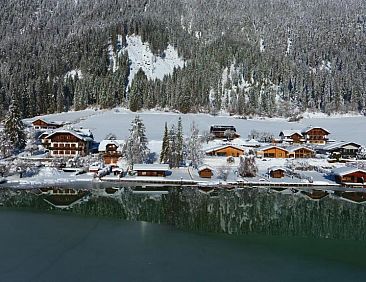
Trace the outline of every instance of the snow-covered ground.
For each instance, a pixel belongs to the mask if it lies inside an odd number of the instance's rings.
[[[241,137],[245,139],[252,130],[272,132],[276,137],[283,129],[301,129],[311,125],[327,128],[331,133],[328,138],[340,141],[353,141],[365,145],[366,143],[366,117],[362,116],[344,116],[305,118],[298,122],[289,122],[285,119],[278,118],[252,119],[239,119],[229,116],[214,116],[206,114],[182,114],[169,112],[151,111],[147,111],[135,113],[125,109],[99,110],[88,110],[48,115],[42,116],[51,121],[66,121],[74,123],[74,126],[79,126],[91,129],[96,141],[101,141],[109,133],[115,133],[118,139],[125,139],[129,133],[130,124],[135,115],[140,115],[145,125],[148,139],[157,141],[162,140],[165,121],[169,124],[177,124],[178,118],[182,118],[184,134],[189,135],[191,123],[194,122],[201,132],[205,131],[209,131],[211,125],[217,124],[222,125],[234,125]],[[34,120],[35,118],[27,120],[29,121]]]

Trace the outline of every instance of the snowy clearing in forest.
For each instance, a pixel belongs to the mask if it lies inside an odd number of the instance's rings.
[[[251,130],[264,131],[272,133],[277,138],[281,130],[289,129],[302,129],[308,126],[318,126],[323,127],[331,132],[329,139],[340,141],[353,141],[365,145],[366,143],[366,117],[362,116],[342,116],[311,118],[305,118],[297,122],[289,122],[285,119],[279,118],[247,119],[241,119],[230,116],[214,116],[207,114],[184,114],[168,112],[155,111],[131,112],[130,110],[117,108],[110,110],[87,110],[41,116],[50,121],[67,121],[72,123],[76,127],[89,128],[93,133],[95,140],[99,141],[103,140],[108,133],[114,133],[118,139],[126,139],[129,134],[129,130],[132,119],[137,115],[140,115],[146,127],[146,133],[149,141],[155,140],[153,147],[156,148],[160,145],[157,141],[162,140],[165,122],[176,125],[180,116],[182,119],[184,135],[189,136],[191,123],[194,122],[201,132],[205,131],[209,131],[211,125],[234,125],[241,138],[246,139]],[[25,120],[29,122],[37,118],[33,118]]]

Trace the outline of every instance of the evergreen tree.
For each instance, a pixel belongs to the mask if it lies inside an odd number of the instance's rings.
[[[162,147],[160,157],[160,163],[168,163],[169,159],[170,146],[168,130],[167,125],[167,123],[165,123],[164,133]]]
[[[186,153],[187,159],[191,161],[192,166],[197,168],[202,162],[203,155],[202,146],[202,142],[200,138],[199,137],[199,131],[196,126],[194,122],[193,122],[191,126],[191,134],[186,146]]]
[[[178,140],[176,140],[177,158],[177,166],[178,166],[182,163],[183,159],[183,148],[184,144],[183,131],[182,120],[180,116],[178,120],[176,139]]]
[[[140,163],[144,163],[147,159],[150,152],[149,148],[147,147],[148,143],[148,139],[147,139],[145,131],[145,127],[142,121],[139,116],[136,116],[134,120],[131,123],[130,134],[127,140],[123,150],[123,154],[127,161],[131,165]]]
[[[4,124],[4,132],[7,137],[9,140],[13,145],[15,149],[22,149],[25,147],[26,143],[26,135],[24,129],[24,125],[21,119],[21,114],[17,105],[15,101],[13,100],[9,108],[9,113],[5,119]]]

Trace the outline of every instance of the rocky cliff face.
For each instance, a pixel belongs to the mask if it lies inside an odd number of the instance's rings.
[[[213,196],[194,189],[176,190],[164,195],[136,194],[126,189],[113,195],[108,195],[99,191],[94,191],[87,200],[75,205],[66,211],[89,216],[102,216],[113,217],[131,220],[170,224],[185,230],[208,232],[222,232],[232,234],[256,233],[261,234],[360,240],[365,240],[366,220],[365,222],[365,205],[347,202],[334,197],[328,197],[318,201],[311,200],[299,194],[284,194],[257,189],[246,189],[234,191],[220,191]],[[0,204],[7,207],[17,207],[50,210],[55,209],[43,200],[43,196],[24,191],[20,192],[15,192],[8,190],[0,190]]]

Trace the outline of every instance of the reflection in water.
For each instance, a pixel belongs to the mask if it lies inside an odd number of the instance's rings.
[[[2,254],[0,258],[0,281],[216,281],[363,281],[366,273],[363,257],[366,247],[364,242],[356,242],[308,239],[265,236],[234,236],[181,232],[169,226],[98,218],[32,213],[3,209],[0,215],[0,231],[2,242]]]

